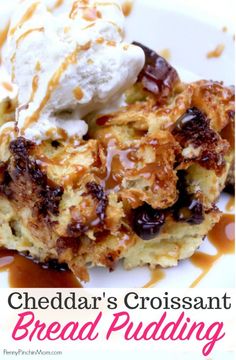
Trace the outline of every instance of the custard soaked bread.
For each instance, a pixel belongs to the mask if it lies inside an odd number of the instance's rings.
[[[0,246],[28,253],[42,262],[53,260],[66,264],[80,279],[88,281],[88,266],[105,266],[112,270],[118,261],[122,260],[126,269],[148,264],[152,267],[159,265],[163,267],[176,266],[179,260],[190,257],[201,244],[205,236],[220,219],[220,213],[215,204],[224,186],[233,156],[233,146],[226,130],[234,117],[234,95],[232,89],[224,87],[221,82],[203,81],[187,84],[181,82],[176,71],[159,55],[137,43],[144,50],[146,61],[137,83],[126,92],[127,106],[107,115],[90,115],[87,119],[89,133],[80,141],[61,139],[55,141],[45,140],[38,144],[18,135],[17,127],[12,123],[3,125],[1,132],[0,153]],[[7,118],[2,105],[0,123]]]

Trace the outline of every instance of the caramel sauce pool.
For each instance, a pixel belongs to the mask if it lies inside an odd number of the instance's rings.
[[[8,271],[9,286],[12,288],[78,288],[82,287],[77,279],[70,271],[58,270],[51,268],[38,264],[14,251],[0,249],[0,271]]]
[[[200,252],[197,252],[192,256],[191,261],[194,265],[200,268],[202,272],[198,278],[192,283],[190,287],[192,288],[198,285],[199,283],[211,269],[214,264],[221,256],[229,254],[233,254],[235,250],[235,216],[231,214],[224,214],[221,218],[220,222],[212,229],[208,235],[208,238],[211,244],[215,247],[217,251],[216,255],[211,255]]]

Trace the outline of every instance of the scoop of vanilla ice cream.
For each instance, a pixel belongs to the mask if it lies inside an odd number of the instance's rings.
[[[134,83],[144,64],[144,53],[140,48],[123,42],[124,24],[124,18],[119,2],[104,0],[100,3],[92,0],[67,1],[67,6],[57,15],[48,9],[45,1],[26,0],[20,3],[12,17],[7,44],[7,50],[8,68],[11,74],[12,80],[18,87],[18,96],[17,123],[19,134],[36,142],[47,139],[58,139],[62,137],[83,137],[88,131],[87,123],[82,120],[85,116],[94,111],[103,109],[121,97],[122,93]]]

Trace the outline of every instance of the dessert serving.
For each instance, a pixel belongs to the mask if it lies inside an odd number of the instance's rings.
[[[147,264],[153,268],[157,266],[166,267],[176,266],[179,260],[191,257],[202,242],[207,233],[219,222],[221,214],[215,204],[224,188],[233,159],[234,147],[234,89],[219,82],[205,80],[189,83],[182,82],[176,70],[163,58],[154,51],[138,42],[131,44],[124,42],[124,18],[119,2],[85,0],[65,2],[64,10],[56,15],[44,1],[27,0],[20,3],[12,16],[7,38],[5,61],[13,82],[17,87],[17,98],[5,98],[0,105],[0,246],[21,252],[43,263],[54,261],[66,265],[83,281],[89,281],[89,267],[94,266],[104,266],[112,270],[121,259],[126,270]]]

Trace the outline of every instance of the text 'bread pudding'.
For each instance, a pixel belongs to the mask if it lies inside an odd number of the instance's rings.
[[[94,112],[83,114],[83,129],[88,128],[87,134],[80,136],[69,136],[64,127],[50,138],[50,130],[42,140],[31,138],[32,132],[24,132],[21,111],[34,111],[31,103],[23,105],[7,99],[0,106],[0,212],[0,245],[28,254],[42,262],[53,260],[66,264],[82,280],[89,281],[88,267],[93,266],[104,266],[112,270],[120,259],[126,269],[144,265],[168,267],[177,265],[179,260],[191,257],[208,233],[219,220],[221,215],[215,204],[224,188],[233,157],[234,97],[233,89],[218,82],[204,80],[188,84],[182,83],[175,69],[153,51],[138,43],[131,45],[139,55],[142,50],[145,60],[144,66],[142,59],[136,63],[136,69],[125,92],[125,104],[115,111],[105,112],[92,108]],[[60,123],[63,114],[63,124],[70,120],[71,108],[65,113],[65,108],[53,112],[53,125]],[[80,124],[75,122],[73,133]],[[77,78],[75,74],[74,81],[76,87]],[[52,116],[47,111],[44,116]]]

